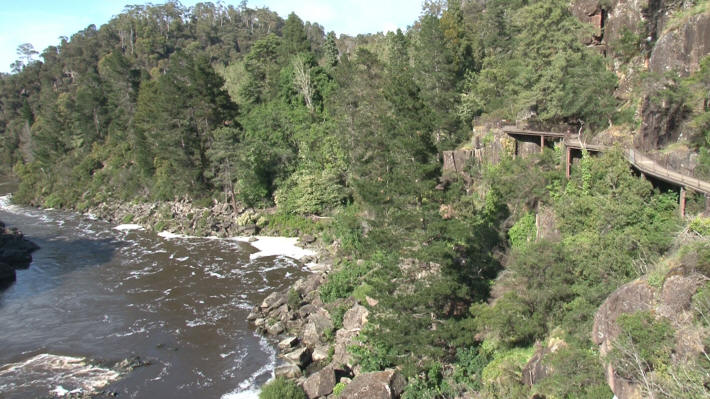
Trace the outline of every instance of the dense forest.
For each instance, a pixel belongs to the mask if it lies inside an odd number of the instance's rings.
[[[676,192],[661,191],[629,169],[620,149],[594,158],[585,152],[568,181],[561,166],[561,148],[546,148],[542,154],[516,158],[504,153],[497,164],[473,163],[467,167],[471,180],[453,177],[442,183],[440,152],[469,145],[476,126],[528,119],[543,127],[563,126],[590,136],[609,129],[636,130],[641,123],[638,106],[646,98],[673,109],[686,130],[685,145],[700,154],[699,174],[706,167],[710,133],[710,57],[692,75],[654,75],[635,67],[649,57],[646,36],[626,32],[604,52],[586,43],[595,30],[574,16],[566,0],[425,1],[421,15],[406,32],[340,37],[291,13],[285,20],[267,9],[204,3],[188,8],[173,0],[163,5],[130,6],[99,29],[92,25],[33,57],[32,46],[25,46],[13,72],[0,78],[0,165],[22,181],[14,201],[35,205],[83,210],[105,201],[150,202],[187,197],[198,203],[225,202],[234,207],[269,208],[301,229],[319,233],[325,243],[337,243],[339,263],[320,293],[326,304],[348,297],[377,299],[370,321],[352,350],[364,371],[398,367],[409,380],[405,398],[452,398],[469,391],[486,398],[530,397],[533,393],[552,398],[612,398],[604,373],[607,362],[629,381],[648,383],[644,392],[659,397],[709,397],[710,363],[705,350],[681,363],[674,361],[671,323],[648,312],[633,313],[620,321],[627,344],[601,356],[591,337],[594,314],[607,297],[622,285],[643,277],[660,284],[672,264],[691,264],[703,273],[710,272],[707,218],[680,219]],[[534,384],[523,384],[521,371],[538,347],[556,339],[564,344],[546,357],[550,375]],[[710,290],[704,289],[693,297],[697,332],[707,340]],[[535,221],[542,208],[556,215],[556,235],[540,238]],[[706,13],[707,1],[686,1],[686,10]],[[620,70],[629,67],[623,78],[633,88],[621,94]],[[310,215],[328,216],[304,228]],[[430,271],[415,278],[409,271],[419,268]]]

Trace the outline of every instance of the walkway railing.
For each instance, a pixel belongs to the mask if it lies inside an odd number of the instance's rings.
[[[705,181],[698,178],[674,171],[660,165],[657,161],[638,151],[639,150],[630,149],[626,151],[626,157],[629,163],[643,173],[682,187],[687,188],[703,193],[707,196],[710,196],[710,182]],[[544,145],[544,137],[562,138],[566,148],[583,149],[590,151],[599,152],[607,151],[609,147],[602,145],[586,144],[581,141],[578,135],[572,135],[568,133],[561,133],[537,131],[520,129],[514,126],[504,126],[503,131],[510,135],[541,136],[541,146]],[[568,153],[567,160],[567,173],[569,173],[570,161]]]

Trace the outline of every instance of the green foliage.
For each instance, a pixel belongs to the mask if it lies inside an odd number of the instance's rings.
[[[286,379],[278,376],[276,379],[272,380],[263,386],[259,394],[259,399],[306,399],[307,397],[304,391],[299,387],[295,381]]]
[[[548,397],[571,399],[576,398],[584,398],[589,399],[609,397],[614,396],[607,383],[599,355],[596,351],[584,349],[572,346],[563,346],[555,352],[545,356],[545,362],[554,372],[535,386],[538,392]]]
[[[332,328],[335,330],[341,329],[343,326],[343,319],[345,314],[349,309],[347,305],[343,304],[336,307],[330,312],[331,318],[333,322],[334,327]]]
[[[470,117],[485,112],[515,119],[521,114],[530,114],[543,121],[581,120],[592,126],[602,126],[614,111],[615,101],[613,94],[616,84],[616,77],[607,69],[603,57],[583,47],[580,36],[583,31],[581,23],[570,13],[567,3],[561,0],[533,2],[512,12],[495,15],[502,18],[496,23],[503,25],[498,29],[508,29],[514,32],[514,39],[501,44],[500,53],[485,58],[480,73],[468,76],[467,89],[462,98],[461,114]]]
[[[339,180],[339,176],[329,171],[320,170],[311,172],[303,171],[299,171],[293,174],[279,189],[275,194],[275,202],[283,211],[302,215],[319,214],[342,205],[346,198],[345,190],[342,184]]]
[[[345,298],[351,295],[353,291],[359,284],[359,278],[367,272],[368,268],[364,265],[359,266],[353,263],[347,261],[340,264],[337,270],[329,274],[327,282],[322,285],[319,290],[321,298],[325,303],[329,303],[341,298]]]
[[[341,382],[340,382],[336,384],[333,389],[333,394],[335,398],[340,397],[340,396],[347,386],[345,383]]]
[[[483,391],[493,398],[511,398],[527,396],[528,388],[523,385],[519,377],[522,373],[522,369],[532,356],[534,352],[534,348],[518,348],[496,353],[494,358],[482,371]]]
[[[363,304],[367,302],[366,298],[374,296],[374,287],[366,283],[364,283],[355,288],[352,295],[359,303]]]
[[[536,230],[536,219],[534,214],[530,213],[527,213],[522,217],[512,226],[508,232],[512,248],[522,248],[530,242],[535,239],[537,231]]]
[[[655,370],[663,370],[670,362],[670,356],[674,346],[674,330],[669,321],[662,319],[657,319],[648,311],[621,315],[617,320],[621,333],[615,342],[609,357],[619,375],[632,380],[640,381],[645,373]]]
[[[288,291],[287,298],[287,303],[290,309],[297,309],[300,307],[301,301],[301,297],[298,291],[297,291],[293,289],[289,289]]]
[[[456,353],[456,360],[453,378],[456,383],[463,384],[469,389],[475,391],[479,391],[483,388],[482,377],[482,372],[485,367],[491,360],[490,355],[479,346],[466,348],[459,348]]]
[[[611,45],[615,52],[624,62],[628,62],[633,58],[641,54],[641,51],[643,47],[642,37],[637,33],[625,27],[622,30],[617,42]]]

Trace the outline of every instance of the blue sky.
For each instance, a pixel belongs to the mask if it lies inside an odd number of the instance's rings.
[[[125,4],[144,3],[140,0],[73,0],[0,0],[0,72],[10,72],[9,65],[17,59],[16,50],[21,43],[31,43],[40,53],[46,46],[59,44],[59,36],[69,36],[93,23],[100,26],[122,11]],[[320,23],[328,31],[347,34],[372,33],[400,28],[404,29],[413,23],[420,14],[422,0],[248,0],[248,6],[253,8],[265,6],[285,17],[292,11],[296,12],[302,19]],[[198,2],[193,0],[182,0],[182,5],[191,6]],[[240,0],[224,0],[224,4],[238,5]],[[153,0],[153,4],[165,3],[160,0]]]

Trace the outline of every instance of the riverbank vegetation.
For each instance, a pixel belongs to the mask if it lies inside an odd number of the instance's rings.
[[[18,73],[2,76],[0,87],[2,137],[0,163],[22,179],[14,200],[29,204],[82,210],[108,200],[148,202],[187,197],[198,203],[223,202],[234,207],[275,207],[269,218],[272,227],[289,232],[318,231],[323,242],[337,249],[339,261],[319,293],[325,303],[350,296],[371,308],[372,317],[352,350],[364,371],[398,367],[410,381],[404,398],[454,397],[469,390],[490,398],[529,397],[533,392],[556,398],[611,397],[604,375],[604,361],[590,338],[594,315],[601,303],[620,286],[643,276],[670,251],[682,247],[674,237],[686,227],[678,216],[677,193],[660,191],[631,170],[619,150],[593,157],[586,153],[566,180],[560,149],[546,149],[542,154],[518,159],[503,153],[499,164],[469,164],[470,181],[453,177],[442,184],[439,154],[469,141],[472,123],[530,116],[541,124],[563,124],[592,133],[616,122],[635,124],[615,94],[617,79],[603,55],[581,43],[590,30],[576,19],[562,0],[472,2],[452,0],[426,3],[421,17],[406,31],[341,38],[291,13],[285,20],[268,10],[203,3],[188,9],[175,2],[152,6],[131,6],[100,28],[91,26],[41,53],[42,61],[17,63]],[[549,357],[550,377],[525,385],[520,374],[538,346],[555,340],[565,343]],[[706,88],[707,60],[701,72],[681,86],[698,95]],[[549,209],[555,231],[540,231],[534,219],[541,209]],[[698,129],[705,129],[707,109],[689,110]],[[669,362],[666,350],[649,354],[656,369]],[[622,326],[635,331],[648,319],[627,318]],[[313,215],[328,217],[316,223]]]

